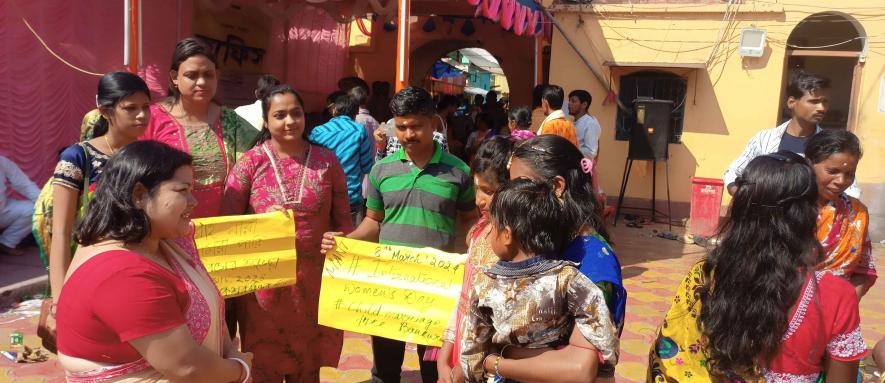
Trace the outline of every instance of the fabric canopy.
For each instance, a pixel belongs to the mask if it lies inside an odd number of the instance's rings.
[[[467,58],[469,62],[485,71],[498,75],[505,75],[497,59],[487,51],[481,48],[464,48],[459,51],[462,56]]]
[[[464,72],[446,63],[441,61],[436,61],[433,66],[431,74],[433,78],[440,79],[454,77],[463,76]]]

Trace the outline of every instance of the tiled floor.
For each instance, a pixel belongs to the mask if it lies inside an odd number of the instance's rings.
[[[617,368],[617,382],[643,382],[649,345],[679,281],[692,264],[704,254],[701,247],[654,237],[652,229],[665,230],[663,225],[639,229],[627,228],[620,226],[614,230],[615,247],[623,267],[623,274],[629,295],[626,324],[621,343],[621,361]],[[322,376],[323,382],[362,382],[368,380],[371,366],[371,352],[368,337],[357,334],[346,334],[344,349],[338,369],[323,369]],[[27,365],[11,363],[0,359],[0,382],[63,382],[63,376],[56,361]],[[861,315],[864,336],[870,346],[885,335],[885,290],[881,282],[861,301]],[[26,332],[26,344],[35,345],[39,343],[33,331],[36,325],[37,318],[18,319],[14,316],[0,316],[0,348],[5,344],[11,331],[18,329]],[[414,352],[407,352],[403,382],[418,382],[417,359]],[[885,265],[885,248],[878,246],[875,250],[876,264]]]

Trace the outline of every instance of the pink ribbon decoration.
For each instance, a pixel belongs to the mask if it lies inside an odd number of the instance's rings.
[[[503,29],[508,30],[512,27],[513,23],[513,17],[516,11],[516,8],[519,7],[518,0],[502,0],[502,6],[501,13],[500,24]]]
[[[501,8],[501,0],[482,0],[482,12],[485,17],[496,22],[498,21],[500,8]]]
[[[537,32],[537,25],[540,20],[541,12],[539,11],[532,11],[531,16],[528,22],[527,31],[529,36],[534,36]]]
[[[581,168],[582,171],[586,174],[590,174],[592,170],[594,165],[593,160],[592,160],[588,158],[582,158],[580,162]]]
[[[513,31],[517,36],[521,36],[524,32],[525,28],[525,24],[527,16],[528,10],[526,7],[520,5],[517,9],[514,18]]]

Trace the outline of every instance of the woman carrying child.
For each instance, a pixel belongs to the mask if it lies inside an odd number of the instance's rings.
[[[601,207],[592,189],[592,175],[581,152],[567,140],[555,135],[542,135],[523,141],[515,148],[509,164],[510,180],[523,178],[550,184],[570,215],[574,213],[579,229],[568,245],[564,250],[563,259],[578,263],[580,271],[600,287],[604,294],[606,303],[613,319],[620,331],[623,327],[627,293],[623,286],[620,264],[609,243],[610,237],[602,219]],[[613,371],[606,375],[613,376]]]
[[[515,180],[495,193],[489,209],[490,247],[500,260],[476,275],[469,297],[468,315],[463,323],[462,336],[461,366],[469,382],[482,381],[488,370],[498,382],[502,377],[500,369],[501,356],[509,346],[528,348],[553,348],[569,344],[572,330],[576,329],[598,352],[605,365],[613,365],[617,362],[618,342],[617,330],[605,306],[604,294],[593,282],[579,271],[575,264],[561,259],[560,255],[579,229],[578,219],[580,215],[569,212],[553,189],[545,183],[540,183],[529,180]]]

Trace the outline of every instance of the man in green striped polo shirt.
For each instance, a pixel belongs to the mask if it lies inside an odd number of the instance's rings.
[[[457,221],[471,221],[477,217],[474,198],[475,191],[468,166],[459,159],[446,152],[432,139],[435,110],[431,95],[425,90],[417,87],[408,87],[397,93],[390,102],[396,125],[395,133],[402,147],[398,152],[376,163],[369,174],[366,218],[347,238],[413,247],[430,247],[452,252],[456,239]],[[399,383],[405,348],[404,342],[372,336],[374,364],[372,372],[374,382]],[[423,383],[437,383],[436,361],[423,361],[424,346],[418,345],[418,352]],[[325,233],[323,240],[323,251],[334,249],[334,236],[342,233]]]

